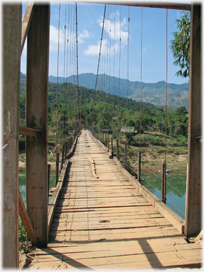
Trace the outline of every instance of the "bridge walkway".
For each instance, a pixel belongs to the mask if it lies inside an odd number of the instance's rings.
[[[33,260],[28,269],[41,269],[45,268],[54,269],[65,269],[63,268],[76,269],[87,268],[96,270],[99,269],[126,269],[176,267],[193,267],[200,266],[202,259],[201,243],[188,243],[183,235],[165,218],[155,208],[150,202],[146,200],[138,190],[119,169],[114,160],[109,159],[109,154],[91,134],[89,131],[83,130],[78,140],[74,155],[69,162],[64,183],[61,192],[57,205],[50,230],[49,237],[49,242],[47,248],[41,249],[36,249],[32,255]],[[94,162],[96,171],[94,173]]]

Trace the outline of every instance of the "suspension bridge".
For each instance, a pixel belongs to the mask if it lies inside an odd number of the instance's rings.
[[[100,141],[98,136],[87,129],[86,119],[85,129],[82,129],[80,110],[78,115],[79,127],[74,133],[71,141],[66,135],[62,150],[60,174],[58,178],[59,162],[59,156],[56,165],[56,181],[51,193],[51,198],[48,202],[48,182],[49,178],[47,154],[48,134],[47,114],[48,108],[48,81],[50,4],[40,5],[29,2],[22,22],[22,10],[21,5],[4,4],[3,9],[3,126],[3,262],[3,268],[19,268],[19,238],[18,223],[20,215],[30,241],[36,246],[35,250],[28,255],[30,269],[52,268],[89,269],[120,269],[192,267],[202,267],[202,259],[201,192],[201,34],[201,6],[197,4],[179,4],[173,3],[141,4],[131,1],[123,4],[144,7],[189,10],[191,14],[190,82],[189,129],[187,184],[185,221],[165,205],[165,162],[163,174],[164,197],[161,201],[140,184],[141,170],[139,166],[136,177],[131,175],[120,162],[113,150],[112,140],[109,148],[109,138],[105,138],[106,146]],[[26,113],[26,126],[19,126],[20,58],[23,48],[27,36]],[[25,208],[18,186],[18,175],[19,135],[26,135],[26,180],[27,202]],[[75,47],[77,99],[76,105],[80,108],[78,82],[78,45],[77,22],[77,3],[75,7],[76,17],[76,47]],[[103,36],[102,31],[95,90],[97,85]],[[128,67],[129,51],[127,51],[127,65]],[[57,72],[59,68],[59,58],[57,64]],[[66,126],[64,117],[62,126]],[[65,53],[66,51],[66,35],[65,37]],[[99,3],[107,4],[103,0]],[[58,130],[58,121],[55,126]],[[105,19],[106,4],[104,10]],[[64,76],[66,72],[64,67]]]

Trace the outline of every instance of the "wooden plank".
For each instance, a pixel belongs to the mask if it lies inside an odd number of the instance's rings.
[[[49,239],[52,243],[48,243],[48,248],[40,250],[36,250],[33,255],[34,259],[30,267],[32,269],[44,267],[58,268],[62,263],[64,267],[99,269],[131,268],[133,269],[144,268],[153,268],[180,265],[200,265],[201,259],[201,244],[195,244],[191,247],[177,229],[157,211],[127,179],[124,174],[117,171],[115,167],[107,163],[99,166],[102,174],[105,170],[107,174],[100,176],[98,180],[91,176],[91,167],[84,166],[88,160],[84,154],[79,155],[84,149],[85,140],[83,139],[85,132],[88,141],[90,142],[88,133],[83,131],[76,148],[78,155],[71,158],[74,162],[69,169],[65,177],[65,181],[60,194],[50,230]],[[101,160],[100,155],[92,158],[96,164]],[[92,143],[89,148],[92,149]],[[114,177],[112,180],[110,176]]]
[[[56,257],[64,262],[72,265],[74,260],[74,267],[88,268],[88,267],[97,269],[101,267],[106,268],[124,268],[128,267],[137,268],[159,268],[171,266],[175,266],[175,261],[179,265],[185,265],[191,263],[197,264],[201,263],[201,257],[195,255],[200,251],[195,249],[192,255],[187,251],[181,255],[179,253],[169,252],[159,253],[156,255],[153,253],[148,254],[148,260],[144,254],[123,256],[111,256],[108,258],[99,257],[93,258],[75,258],[72,253],[71,257],[66,255],[59,255],[55,257],[51,255],[47,260],[48,262],[56,260]],[[165,259],[165,254],[169,255],[170,259]]]
[[[38,135],[38,133],[42,133],[42,131],[40,130],[27,127],[19,126],[19,135],[29,136],[33,136],[37,137]]]
[[[63,224],[53,223],[51,227],[51,230],[61,231],[72,230],[87,230],[106,229],[122,229],[139,228],[143,228],[153,226],[168,226],[172,225],[165,220],[160,220],[160,218],[155,218],[151,220],[142,220],[138,219],[137,221],[133,222],[116,222],[115,224],[110,222],[101,223],[99,222],[94,224],[94,222],[90,221],[79,224],[79,223],[74,221],[69,223]]]
[[[25,42],[28,32],[32,16],[33,7],[34,3],[32,2],[28,2],[27,5],[23,20],[22,19],[21,34],[21,54],[22,54]],[[22,135],[24,135],[23,133]]]
[[[33,243],[36,244],[37,241],[36,238],[32,225],[28,216],[27,211],[24,204],[20,191],[19,192],[19,214],[21,218],[23,224],[28,235],[29,240]]]
[[[158,238],[153,240],[141,239],[135,241],[106,242],[102,241],[97,243],[92,243],[82,244],[72,243],[69,247],[65,246],[61,247],[52,247],[48,246],[48,248],[36,251],[33,255],[37,257],[35,261],[45,258],[49,258],[49,254],[55,256],[59,254],[74,256],[74,258],[79,259],[91,258],[104,257],[104,258],[109,257],[119,256],[137,255],[145,253],[146,254],[165,252],[184,252],[192,250],[192,251],[201,249],[201,246],[198,244],[189,245],[188,243],[184,243],[181,238],[174,238],[176,239],[168,238]],[[117,246],[120,244],[120,247]],[[30,255],[32,256],[32,252]]]

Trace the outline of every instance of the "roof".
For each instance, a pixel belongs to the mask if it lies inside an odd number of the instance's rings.
[[[105,126],[105,127],[102,128],[102,132],[108,132],[109,130],[109,128]]]
[[[134,132],[134,127],[127,127],[123,126],[121,129],[121,132]]]

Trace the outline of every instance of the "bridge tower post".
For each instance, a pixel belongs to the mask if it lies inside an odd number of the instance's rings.
[[[19,262],[19,213],[18,182],[18,167],[19,145],[18,136],[19,138],[19,105],[20,83],[20,57],[21,35],[22,6],[19,4],[3,3],[2,13],[3,17],[3,28],[2,34],[3,58],[2,56],[3,64],[3,93],[2,100],[3,110],[2,114],[3,120],[3,135],[2,139],[3,149],[2,155],[3,169],[2,193],[3,201],[3,212],[2,217],[3,225],[2,238],[3,260],[3,268],[19,268]]]
[[[49,4],[35,4],[33,8],[33,12],[27,39],[27,74],[26,89],[27,93],[26,98],[26,126],[32,128],[40,130],[39,136],[35,137],[26,136],[26,173],[27,207],[28,214],[36,236],[38,247],[46,247],[48,239],[48,230],[47,226],[48,214],[48,176],[47,153],[47,121],[48,99],[48,70],[49,48],[49,32],[50,12],[50,8]]]
[[[201,65],[202,58],[201,49],[201,29],[202,25],[201,20],[201,4],[192,4],[191,11],[191,16],[190,59],[190,83],[189,106],[189,131],[188,140],[189,138],[188,147],[188,168],[187,177],[186,200],[185,230],[184,230],[186,237],[197,235],[201,230],[201,225],[202,221],[201,216],[201,209],[202,205],[201,196],[202,191],[201,184],[201,144],[200,140],[201,132],[201,76],[202,72]]]

